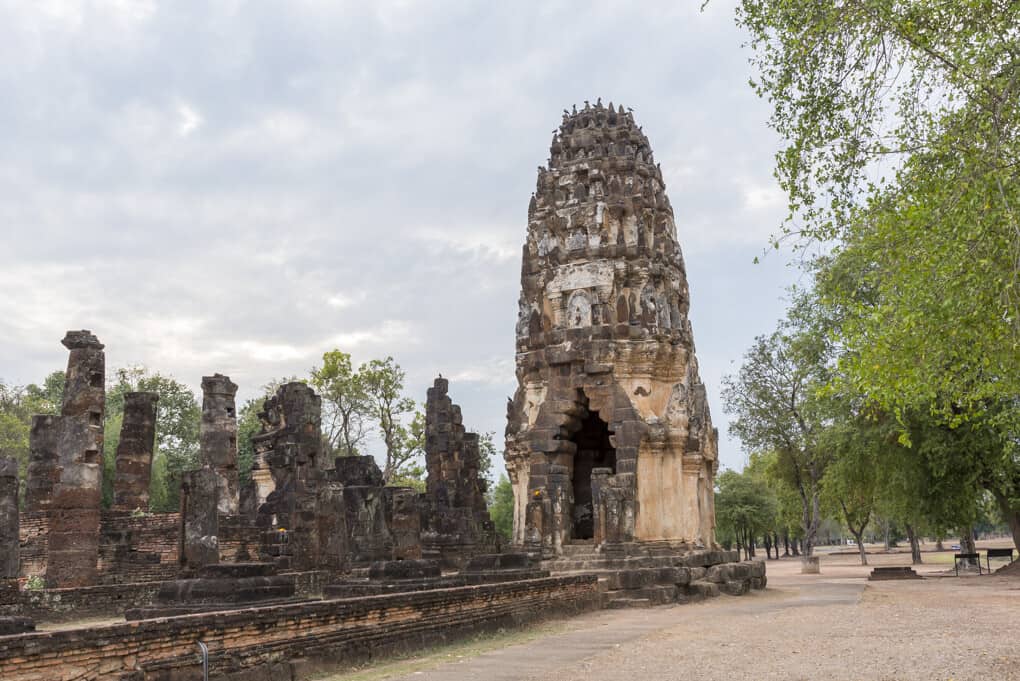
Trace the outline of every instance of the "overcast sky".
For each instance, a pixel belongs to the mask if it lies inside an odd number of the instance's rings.
[[[770,331],[784,310],[785,287],[800,278],[787,253],[773,253],[754,265],[783,216],[785,202],[770,172],[778,140],[766,126],[768,109],[749,89],[750,68],[730,2],[716,0],[700,13],[700,0],[621,2],[473,2],[327,1],[245,2],[0,0],[0,378],[23,385],[67,363],[60,341],[66,328],[90,328],[106,343],[108,369],[140,363],[198,388],[202,374],[230,374],[246,400],[272,378],[307,373],[325,351],[338,346],[360,361],[392,354],[407,371],[409,393],[420,401],[437,372],[451,379],[451,394],[470,428],[503,434],[506,397],[514,391],[514,330],[528,201],[563,109],[598,97],[632,107],[660,162],[686,259],[697,353],[719,431],[722,464],[740,469],[745,457],[727,431],[720,395],[722,375],[735,371],[754,336]]]

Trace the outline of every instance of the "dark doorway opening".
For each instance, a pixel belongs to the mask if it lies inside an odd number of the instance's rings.
[[[615,450],[610,441],[611,432],[607,423],[600,418],[598,412],[586,410],[581,426],[571,439],[578,446],[574,459],[572,482],[574,500],[572,538],[577,539],[591,539],[594,535],[594,525],[591,476],[593,468],[610,468],[615,474],[616,466],[616,457]]]

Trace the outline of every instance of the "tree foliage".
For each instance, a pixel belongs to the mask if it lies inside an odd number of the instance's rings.
[[[821,481],[829,460],[829,452],[819,445],[819,437],[831,406],[821,394],[831,375],[831,349],[808,296],[800,294],[786,319],[773,334],[756,338],[737,375],[724,378],[723,397],[727,412],[735,416],[730,428],[749,451],[771,451],[776,453],[775,472],[800,496],[802,524],[806,556],[810,555],[822,517],[820,505]]]
[[[790,237],[801,247],[815,246],[830,252],[814,261],[819,299],[839,322],[830,330],[841,346],[839,389],[857,395],[898,430],[901,446],[882,447],[882,467],[892,472],[881,491],[882,504],[910,528],[918,512],[937,528],[967,517],[986,492],[994,496],[1020,547],[1020,399],[1020,223],[1018,219],[1020,156],[1020,5],[1002,0],[827,0],[741,0],[736,19],[749,33],[757,75],[751,85],[772,105],[771,125],[786,141],[776,158],[776,176],[789,198],[790,211],[775,244]]]
[[[512,485],[505,474],[501,474],[499,480],[488,495],[489,513],[499,535],[507,542],[511,540],[513,524],[513,506],[514,502]]]
[[[728,470],[721,473],[716,479],[716,521],[721,539],[726,543],[731,539],[739,549],[744,549],[746,559],[754,557],[755,539],[765,532],[772,529],[777,511],[777,501],[766,484],[748,472],[740,473]]]
[[[335,349],[324,353],[322,365],[311,370],[309,382],[320,396],[323,403],[322,425],[324,437],[334,456],[351,456],[359,454],[371,430],[372,404],[367,388],[369,366],[364,365],[354,370],[350,354]]]

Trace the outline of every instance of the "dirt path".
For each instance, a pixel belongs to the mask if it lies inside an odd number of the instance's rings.
[[[932,578],[921,581],[866,583],[866,571],[847,557],[823,557],[822,576],[800,576],[796,561],[769,562],[769,590],[739,598],[723,597],[701,604],[644,610],[604,611],[574,619],[544,637],[411,672],[396,668],[389,677],[382,668],[380,677],[410,681],[516,680],[596,681],[624,679],[651,681],[696,678],[700,681],[759,679],[788,681],[826,679],[918,680],[982,678],[1020,681],[1020,579],[998,577]],[[887,564],[900,559],[883,557],[873,562]]]

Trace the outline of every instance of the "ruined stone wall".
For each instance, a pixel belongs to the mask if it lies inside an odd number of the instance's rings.
[[[465,431],[460,407],[452,402],[448,394],[448,380],[439,377],[427,392],[425,441],[427,477],[422,522],[423,556],[440,560],[447,567],[458,567],[475,553],[490,553],[496,550],[495,532],[485,502],[486,481],[480,475],[479,435]]]
[[[165,513],[136,516],[111,510],[103,512],[100,530],[99,558],[97,563],[98,581],[102,584],[123,584],[171,579],[176,577],[179,570],[179,527],[180,517],[178,513]],[[20,574],[22,579],[35,575],[42,576],[46,570],[48,521],[44,513],[22,513],[20,525],[21,560]],[[219,553],[221,561],[228,562],[253,560],[258,554],[260,531],[247,519],[236,517],[221,517],[219,521]]]
[[[319,461],[322,456],[321,417],[321,400],[308,385],[298,382],[291,382],[280,387],[275,395],[266,401],[259,415],[261,422],[260,433],[252,439],[256,452],[254,478],[267,468],[273,480],[273,488],[258,509],[256,523],[268,532],[283,528],[288,538],[287,555],[266,555],[267,559],[275,559],[282,569],[314,570],[319,560],[320,552],[318,533],[319,523],[316,510],[319,486],[323,479]]]
[[[255,669],[275,667],[282,678],[305,678],[298,663],[291,667],[291,660],[328,659],[350,661],[450,640],[485,630],[598,608],[597,580],[591,574],[410,593],[247,609],[232,612],[188,616],[3,637],[0,641],[0,677],[7,681],[50,681],[56,678],[73,678],[79,681],[122,681],[127,675],[139,681],[161,681],[200,677],[201,671],[195,641],[202,640],[209,646],[211,677],[236,673],[235,679],[251,679]]]
[[[672,209],[647,139],[629,111],[599,104],[566,114],[553,138],[548,166],[539,169],[537,188],[528,208],[528,232],[523,255],[517,336],[517,390],[507,409],[506,460],[515,496],[513,543],[550,555],[561,553],[563,544],[585,536],[598,543],[664,540],[706,547],[714,543],[713,479],[717,466],[717,434],[712,425],[695,355],[692,329],[688,318],[689,292]],[[604,442],[595,447],[583,441],[588,434],[601,432]]]

